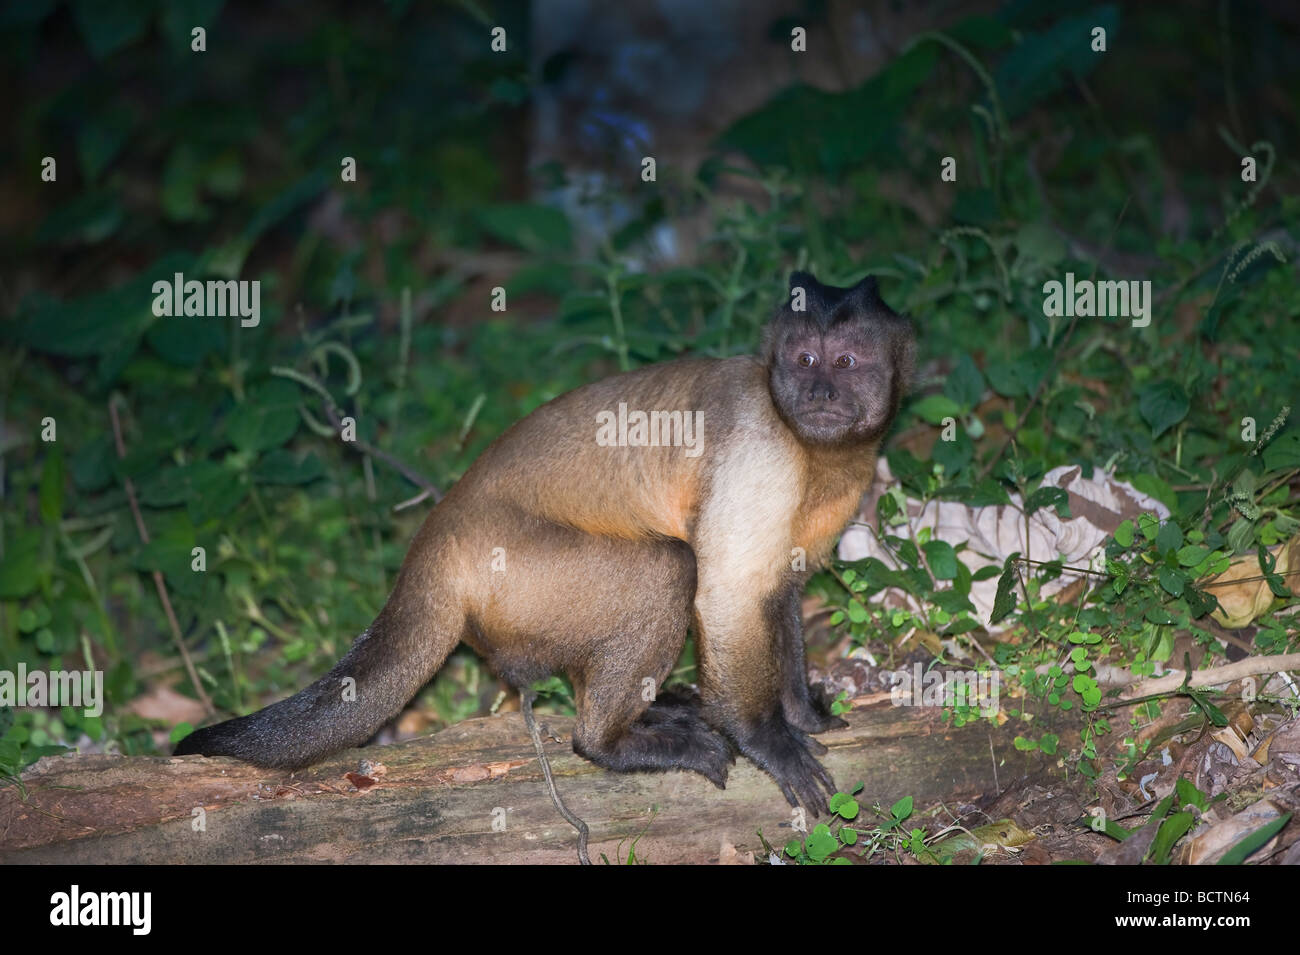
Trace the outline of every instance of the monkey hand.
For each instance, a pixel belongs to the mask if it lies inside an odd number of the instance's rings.
[[[828,811],[827,797],[837,791],[833,779],[812,753],[812,748],[824,749],[802,731],[791,726],[779,711],[738,740],[740,751],[773,777],[791,806],[797,807],[801,804],[816,816]]]

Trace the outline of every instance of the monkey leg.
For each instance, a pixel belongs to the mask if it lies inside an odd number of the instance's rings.
[[[626,636],[611,644],[611,651],[620,658],[613,662],[595,661],[574,677],[578,712],[573,741],[574,751],[600,766],[619,772],[682,769],[700,773],[722,789],[735,754],[729,742],[702,718],[699,702],[670,690],[650,701],[644,697],[666,677],[684,642],[684,628],[672,636],[663,634],[649,640],[638,639],[634,648]],[[638,671],[647,675],[637,679]]]
[[[722,787],[734,756],[729,743],[702,718],[698,701],[684,694],[659,692],[683,648],[695,592],[695,559],[687,543],[665,539],[631,540],[605,537],[534,519],[519,516],[512,522],[498,521],[494,543],[501,551],[500,572],[487,579],[473,615],[474,630],[467,639],[499,674],[518,687],[559,671],[573,680],[577,713],[573,742],[574,751],[600,766],[617,771],[693,770]]]
[[[813,734],[847,726],[847,722],[830,714],[822,699],[814,699],[808,681],[799,586],[791,585],[776,594],[768,603],[768,612],[774,629],[779,635],[781,650],[781,701],[786,719],[793,727],[806,733]],[[818,754],[825,752],[825,747],[813,740],[811,745]]]
[[[820,814],[827,810],[827,796],[837,791],[833,780],[812,752],[821,745],[792,723],[785,711],[783,672],[785,665],[781,632],[773,629],[761,606],[738,604],[730,594],[721,589],[700,595],[697,602],[701,688],[704,718],[735,742],[740,752],[773,777],[789,803]]]

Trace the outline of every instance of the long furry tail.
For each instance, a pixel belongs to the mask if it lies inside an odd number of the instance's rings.
[[[444,629],[426,598],[402,604],[402,581],[377,619],[355,642],[351,649],[325,676],[297,694],[254,713],[197,730],[176,744],[174,755],[232,756],[265,767],[292,769],[306,767],[338,751],[361,745],[400,710],[437,671],[460,639],[458,629]]]

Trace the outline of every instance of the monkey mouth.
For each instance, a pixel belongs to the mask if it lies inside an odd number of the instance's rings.
[[[853,415],[826,408],[815,408],[805,410],[799,414],[798,419],[800,423],[817,427],[827,427],[844,426],[852,423],[856,420]]]

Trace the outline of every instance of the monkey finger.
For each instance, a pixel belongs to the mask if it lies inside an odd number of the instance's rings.
[[[806,737],[804,743],[813,754],[818,756],[826,754],[829,749],[823,744],[811,737]]]

